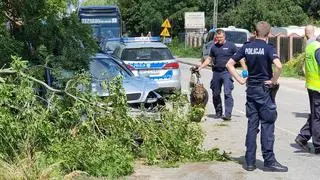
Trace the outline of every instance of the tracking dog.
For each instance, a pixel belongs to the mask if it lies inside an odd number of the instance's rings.
[[[191,67],[190,70],[191,72],[190,81],[189,85],[191,89],[190,100],[192,106],[200,106],[205,107],[208,101],[208,92],[204,87],[204,85],[200,82],[200,78],[201,76],[199,72],[199,71],[195,70],[198,68],[196,67]]]

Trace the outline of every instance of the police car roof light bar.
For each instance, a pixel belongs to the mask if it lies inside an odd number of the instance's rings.
[[[135,37],[121,38],[121,42],[125,43],[138,42],[161,42],[161,41],[160,37],[156,36],[157,37]]]

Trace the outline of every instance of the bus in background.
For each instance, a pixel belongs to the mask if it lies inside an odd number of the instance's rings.
[[[92,28],[93,34],[93,36],[98,42],[100,44],[109,39],[114,38],[120,38],[122,35],[122,26],[121,15],[118,7],[116,6],[84,6],[79,8],[79,12],[78,12],[81,23],[85,24],[89,24]]]
[[[228,41],[230,41],[234,43],[238,49],[243,46],[244,43],[250,40],[251,35],[249,31],[245,29],[239,28],[237,28],[233,26],[229,26],[228,28],[217,28],[217,29],[221,29],[225,31],[226,39]],[[214,36],[216,31],[216,29],[212,29],[208,32],[208,34],[203,46],[203,50],[202,54],[203,54],[202,58],[204,61],[209,54],[211,47],[213,43]]]

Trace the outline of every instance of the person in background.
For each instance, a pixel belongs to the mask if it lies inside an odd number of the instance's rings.
[[[305,34],[306,40],[307,38],[306,45],[307,45],[311,43],[316,40],[315,31],[315,30],[314,26],[310,25],[307,25],[305,28]]]
[[[225,35],[225,31],[221,29],[217,29],[215,36],[216,41],[214,43],[211,47],[209,55],[205,61],[199,66],[197,70],[199,71],[203,68],[207,66],[213,61],[212,69],[213,73],[211,82],[211,86],[213,97],[213,103],[215,108],[216,114],[216,118],[221,118],[224,120],[231,120],[232,113],[234,102],[232,95],[232,91],[234,87],[232,78],[227,70],[226,65],[230,57],[234,55],[237,49],[234,43],[227,41]],[[222,115],[223,111],[221,97],[221,92],[222,84],[224,88],[225,106],[225,112],[223,117]],[[240,64],[245,66],[245,62]],[[243,69],[247,69],[244,66]]]
[[[310,107],[311,113],[305,125],[301,128],[300,132],[294,141],[302,148],[310,153],[310,149],[308,146],[308,141],[312,138],[313,143],[315,151],[314,150],[315,154],[320,154],[320,36],[318,36],[316,40],[308,44],[306,48],[305,67],[306,86],[308,91]]]

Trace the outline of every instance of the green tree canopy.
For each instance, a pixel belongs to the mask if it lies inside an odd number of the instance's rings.
[[[53,66],[61,66],[70,69],[80,69],[87,66],[89,57],[96,51],[97,46],[95,42],[91,37],[91,31],[88,26],[81,24],[76,14],[66,14],[67,5],[68,1],[62,0],[3,0],[0,5],[2,15],[2,19],[0,19],[0,31],[2,32],[0,38],[1,45],[0,46],[0,52],[4,54],[0,57],[2,65],[10,60],[9,55],[18,55],[28,60],[33,64],[50,64]],[[46,58],[50,56],[53,58]]]
[[[97,5],[117,5],[118,1],[119,0],[87,0],[83,2],[82,6]]]
[[[264,20],[269,22],[273,26],[301,25],[306,24],[309,20],[307,15],[299,5],[290,0],[262,0],[258,1],[254,0],[242,0],[240,4],[233,9],[226,12],[219,21],[219,25],[236,25],[234,26],[245,28],[252,31],[252,25],[259,21]]]
[[[161,23],[168,17],[172,26],[172,32],[175,36],[180,32],[184,32],[184,12],[202,11],[205,12],[206,22],[206,27],[211,29],[213,20],[212,19],[213,14],[214,0],[186,0],[182,1],[178,0],[157,0],[153,1],[145,0],[110,0],[106,1],[102,0],[88,0],[83,4],[88,5],[97,5],[101,4],[106,5],[118,5],[122,14],[122,18],[124,21],[129,34],[133,36],[150,31],[155,35],[159,35],[161,31]],[[320,14],[318,10],[320,7],[320,1],[316,0],[234,0],[219,0],[218,9],[218,27],[233,25],[251,30],[254,23],[258,21],[265,20],[274,26],[303,25],[320,19]]]

